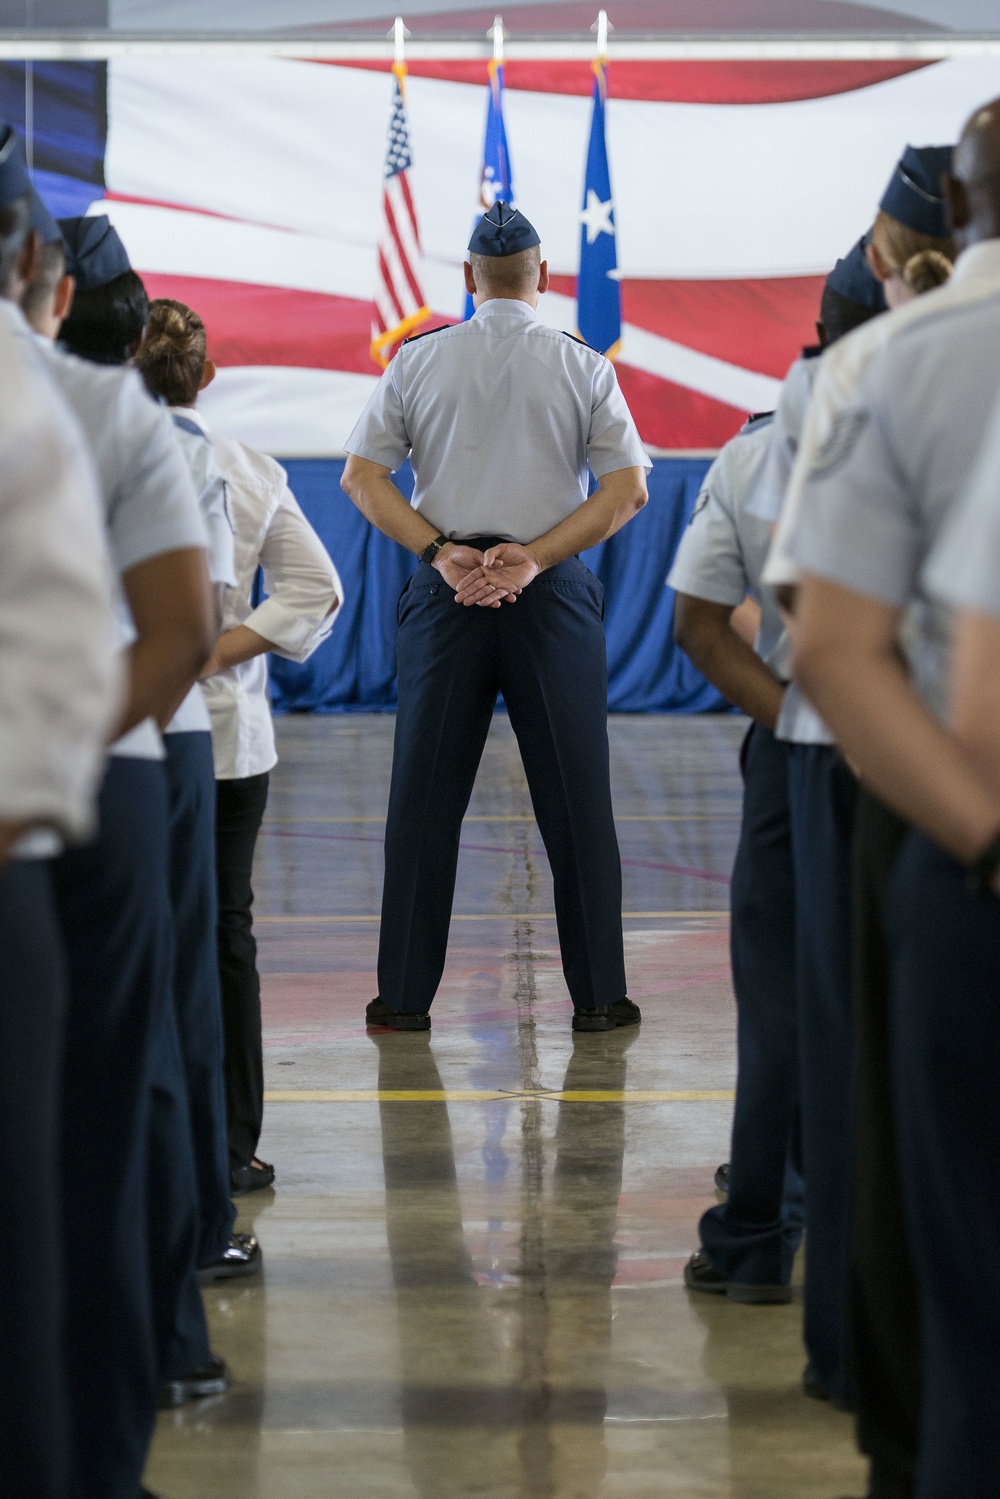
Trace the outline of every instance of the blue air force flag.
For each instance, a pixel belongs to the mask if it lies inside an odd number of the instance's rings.
[[[504,65],[495,58],[489,61],[489,77],[486,122],[478,212],[474,221],[474,227],[499,198],[511,206],[515,204],[512,173],[503,112],[504,80]],[[464,315],[464,319],[470,318],[474,311],[472,297],[467,295]]]
[[[614,274],[617,268],[615,219],[605,135],[607,80],[606,62],[599,58],[594,64],[593,110],[585,178],[583,207],[580,216],[582,226],[579,276],[577,289],[579,333],[591,346],[613,358],[619,349],[621,338],[621,287]]]

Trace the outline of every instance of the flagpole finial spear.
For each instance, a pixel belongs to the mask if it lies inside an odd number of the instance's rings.
[[[394,41],[394,61],[397,68],[405,65],[405,41],[411,34],[407,29],[401,16],[397,16],[391,30],[388,34]]]
[[[504,60],[504,45],[506,30],[501,16],[496,14],[492,27],[487,31],[487,37],[493,41],[493,57],[495,62],[502,64]]]
[[[608,55],[608,42],[609,30],[614,29],[609,23],[606,10],[599,10],[597,22],[590,29],[597,34],[597,55],[600,60],[606,60]]]

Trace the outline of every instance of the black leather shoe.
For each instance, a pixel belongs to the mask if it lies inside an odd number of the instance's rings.
[[[641,1012],[638,1006],[626,998],[618,1001],[609,1007],[603,1009],[584,1011],[576,1011],[573,1016],[572,1029],[579,1032],[607,1032],[621,1027],[637,1025],[641,1022]]]
[[[200,1285],[205,1285],[217,1280],[253,1275],[260,1271],[262,1264],[262,1253],[258,1242],[252,1234],[235,1233],[230,1236],[229,1245],[220,1259],[197,1270],[197,1277]]]
[[[728,1196],[729,1188],[730,1164],[725,1162],[719,1166],[716,1171],[714,1177],[714,1183],[717,1191]]]
[[[176,1409],[193,1400],[207,1398],[224,1394],[229,1387],[230,1377],[225,1361],[211,1355],[208,1362],[200,1368],[180,1378],[162,1382],[160,1387],[158,1403],[160,1409]]]
[[[396,1031],[426,1031],[431,1029],[430,1014],[424,1013],[394,1012],[377,997],[366,1006],[366,1028],[371,1029],[386,1029]]]
[[[141,1487],[139,1493],[139,1499],[161,1499],[161,1497],[144,1487]]]
[[[802,1377],[802,1390],[807,1397],[830,1405],[836,1410],[849,1413],[853,1411],[853,1406],[849,1401],[833,1396],[827,1388],[823,1385],[814,1372],[811,1364],[807,1364]]]
[[[794,1299],[791,1286],[776,1284],[754,1284],[729,1281],[713,1267],[704,1250],[699,1250],[689,1259],[684,1270],[684,1284],[690,1290],[723,1296],[731,1301],[748,1305],[762,1305],[785,1304]]]
[[[240,1196],[270,1187],[275,1179],[275,1171],[272,1165],[262,1162],[256,1165],[252,1163],[231,1168],[231,1197]]]

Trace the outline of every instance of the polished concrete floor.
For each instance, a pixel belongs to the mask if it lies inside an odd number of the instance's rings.
[[[392,717],[286,718],[256,879],[269,1098],[261,1155],[277,1164],[277,1191],[241,1199],[240,1226],[258,1233],[266,1256],[262,1280],[206,1292],[215,1348],[230,1361],[235,1383],[228,1396],[161,1417],[147,1481],[170,1499],[460,1499],[654,1499],[829,1499],[864,1488],[848,1419],[802,1396],[801,1306],[746,1308],[685,1292],[681,1276],[719,1162],[726,1158],[734,1068],[734,1022],[727,956],[727,881],[739,823],[738,719],[617,718],[610,729],[623,861],[630,992],[645,1012],[641,1030],[575,1037],[558,961],[549,876],[507,719],[496,718],[463,839],[451,952],[430,1035],[366,1036],[362,1009],[372,994]]]

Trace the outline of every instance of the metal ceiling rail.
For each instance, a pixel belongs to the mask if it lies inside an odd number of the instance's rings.
[[[610,43],[611,61],[820,61],[824,60],[931,61],[958,58],[1000,57],[1000,35],[923,35],[906,37],[770,36],[729,36],[623,37]],[[393,42],[369,38],[298,35],[214,34],[180,36],[137,33],[64,34],[0,31],[0,60],[106,60],[124,57],[242,56],[304,58],[333,62],[393,61]],[[509,36],[505,47],[508,60],[565,61],[592,60],[594,43],[591,37],[524,36]],[[487,61],[492,55],[492,44],[486,40],[424,35],[410,39],[406,49],[409,61]]]

